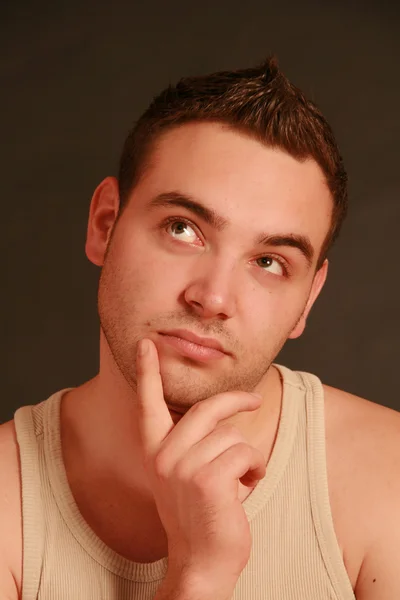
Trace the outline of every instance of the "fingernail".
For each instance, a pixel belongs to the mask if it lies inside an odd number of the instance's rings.
[[[149,343],[147,339],[141,339],[138,343],[138,355],[142,357],[143,356],[148,352],[149,348]]]
[[[252,395],[258,398],[258,399],[262,399],[263,398],[261,394],[257,392],[252,392]]]

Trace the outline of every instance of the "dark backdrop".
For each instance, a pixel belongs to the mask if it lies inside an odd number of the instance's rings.
[[[400,170],[399,166],[400,106],[399,67],[399,3],[292,0],[271,3],[265,0],[121,2],[100,3],[83,0],[45,4],[21,1],[2,5],[0,22],[1,116],[1,187],[2,241],[5,264],[2,280],[2,393],[0,422],[10,418],[19,405],[36,403],[62,387],[74,386],[95,375],[98,365],[98,325],[96,307],[98,271],[83,254],[90,195],[103,176],[116,173],[117,160],[125,134],[155,93],[181,76],[252,65],[274,50],[284,71],[320,105],[335,131],[350,174],[351,214],[331,258],[330,278],[314,310],[303,338],[288,344],[277,360],[293,368],[316,372],[323,381],[399,410],[397,371],[399,324],[399,250],[398,246]]]

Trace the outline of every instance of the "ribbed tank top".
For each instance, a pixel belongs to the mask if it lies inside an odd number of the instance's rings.
[[[293,371],[276,364],[283,381],[282,407],[276,439],[264,477],[243,503],[252,534],[252,549],[249,561],[237,581],[232,600],[355,600],[354,595],[334,529],[328,493],[325,444],[324,395],[320,380],[314,375]],[[149,563],[135,563],[113,551],[93,532],[80,513],[69,486],[63,461],[60,437],[60,404],[64,389],[37,405],[20,407],[15,414],[15,424],[20,453],[22,481],[23,545],[23,579],[22,600],[149,600],[153,598],[167,570],[168,557]]]

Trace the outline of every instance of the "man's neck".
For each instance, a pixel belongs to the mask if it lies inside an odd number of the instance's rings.
[[[136,409],[133,392],[117,385],[114,394],[110,393],[99,374],[93,379],[65,394],[61,403],[61,441],[65,466],[69,483],[76,502],[84,518],[99,537],[108,545],[128,558],[140,562],[150,562],[167,554],[167,542],[151,492],[147,476],[141,460],[139,433],[136,424]],[[240,413],[229,419],[242,433],[246,441],[262,451],[267,464],[275,441],[280,416],[282,389],[280,376],[276,368],[271,366],[260,387],[264,398],[259,410],[252,412]],[[252,490],[240,484],[239,494],[242,502]]]

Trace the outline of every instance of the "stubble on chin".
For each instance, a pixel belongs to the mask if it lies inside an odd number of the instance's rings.
[[[241,369],[237,363],[232,366],[229,372],[223,372],[218,376],[214,374],[208,374],[204,368],[200,373],[196,366],[187,366],[177,372],[164,370],[161,364],[161,371],[165,400],[168,406],[173,409],[186,412],[193,405],[221,393],[240,391],[252,391],[268,371],[273,360],[260,359],[258,365],[242,364]]]

